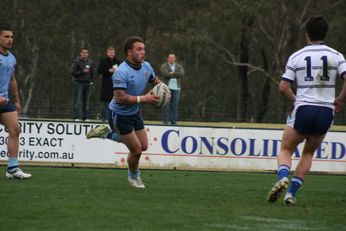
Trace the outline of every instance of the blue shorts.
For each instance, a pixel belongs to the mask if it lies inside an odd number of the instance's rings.
[[[287,119],[287,125],[294,128],[297,132],[301,134],[306,135],[320,136],[327,133],[328,130],[331,126],[333,122],[334,117],[334,113],[332,108],[320,106],[308,105],[302,105],[295,108],[291,115]]]
[[[130,133],[134,130],[136,131],[144,129],[144,123],[142,118],[139,114],[139,113],[132,115],[124,115],[116,114],[115,112],[111,112],[111,114],[109,118],[109,124],[113,131],[118,133],[121,135],[125,135]]]
[[[14,103],[12,101],[8,101],[8,103],[6,105],[0,106],[0,113],[3,113],[16,111],[16,109]]]

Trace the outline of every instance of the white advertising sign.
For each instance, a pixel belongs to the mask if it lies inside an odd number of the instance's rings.
[[[149,149],[142,154],[140,165],[141,168],[222,170],[239,171],[264,171],[277,169],[277,159],[283,130],[277,129],[224,128],[198,127],[185,127],[146,125],[149,141]],[[106,164],[116,167],[127,167],[126,160],[128,150],[124,144],[105,139],[86,139],[86,135],[89,130],[99,125],[95,123],[85,123],[42,121],[21,121],[21,130],[19,156],[19,160],[27,162],[51,164],[55,163],[78,164]],[[330,131],[320,147],[315,153],[311,171],[346,173],[346,132],[338,132]],[[0,161],[7,161],[7,133],[4,128],[0,126]],[[293,154],[293,164],[292,169],[294,169],[302,153],[303,142]]]

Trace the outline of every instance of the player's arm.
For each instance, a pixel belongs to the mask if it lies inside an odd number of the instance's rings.
[[[6,97],[0,96],[0,105],[2,106],[7,105],[8,101],[8,99]]]
[[[282,78],[279,84],[279,89],[280,93],[284,95],[286,98],[292,102],[295,102],[296,97],[291,88],[291,82],[287,79]]]
[[[14,74],[13,74],[10,81],[9,87],[9,91],[15,105],[16,109],[16,110],[19,114],[21,108],[20,105],[20,100],[17,86],[17,82]]]
[[[346,74],[345,72],[342,76],[343,80],[343,86],[340,93],[339,94],[335,99],[334,104],[336,113],[337,112],[338,112],[342,109],[344,101],[344,100],[346,97]]]
[[[114,91],[114,95],[115,99],[118,104],[129,104],[148,103],[157,103],[159,99],[159,97],[152,94],[151,91],[144,95],[136,96],[128,95],[125,89],[115,89]]]
[[[155,80],[150,83],[154,86],[162,82],[157,76],[156,76]]]

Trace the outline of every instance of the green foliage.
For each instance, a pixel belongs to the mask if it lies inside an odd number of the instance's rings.
[[[345,211],[346,201],[344,197],[346,176],[318,175],[312,175],[308,177],[298,195],[298,206],[288,207],[283,204],[281,199],[276,204],[271,204],[266,201],[266,195],[277,177],[273,174],[218,172],[166,171],[142,170],[142,177],[147,187],[146,189],[136,189],[128,186],[126,170],[59,168],[24,168],[33,173],[33,178],[27,181],[0,179],[1,191],[0,230],[7,230],[11,229],[28,231],[47,230],[151,230],[294,230],[344,230],[346,226],[345,219]]]
[[[180,119],[185,120],[216,121],[235,121],[239,102],[237,98],[238,91],[247,91],[249,95],[247,102],[248,110],[245,116],[245,121],[252,121],[263,102],[262,97],[265,79],[270,75],[272,87],[269,93],[269,100],[263,122],[282,122],[290,109],[279,95],[276,85],[283,70],[288,57],[291,53],[304,46],[304,24],[311,15],[324,14],[330,22],[330,32],[326,43],[345,54],[346,48],[343,37],[344,15],[346,7],[345,1],[260,0],[256,1],[194,0],[177,0],[173,2],[161,0],[102,0],[98,1],[86,0],[82,1],[72,0],[68,1],[58,0],[2,0],[2,4],[7,6],[0,16],[0,21],[12,24],[15,31],[15,43],[13,51],[18,59],[17,76],[25,115],[32,117],[71,118],[73,88],[69,67],[78,54],[81,47],[88,46],[91,52],[91,58],[97,63],[103,57],[108,46],[115,46],[117,58],[124,59],[123,42],[128,36],[137,35],[142,37],[146,40],[147,57],[159,75],[159,68],[169,52],[175,52],[179,62],[184,65],[186,72],[184,80],[180,108]],[[266,54],[268,69],[264,72],[249,68],[249,84],[246,90],[239,88],[238,73],[239,51],[243,35],[248,39],[250,66],[262,69],[264,64],[262,52]],[[96,76],[96,85],[91,104],[91,116],[95,119],[98,111],[100,77]],[[160,111],[146,104],[143,115],[148,119],[161,119]],[[345,124],[345,109],[336,116],[335,123]],[[253,17],[253,26],[245,28],[241,21]]]

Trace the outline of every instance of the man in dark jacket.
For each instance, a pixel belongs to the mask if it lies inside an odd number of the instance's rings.
[[[113,90],[112,77],[113,73],[117,70],[118,65],[121,64],[119,60],[115,58],[115,51],[113,47],[109,47],[106,52],[107,57],[103,59],[101,59],[98,67],[98,73],[101,74],[102,80],[101,84],[100,97],[100,120],[104,121],[104,122],[108,120],[109,112],[109,104],[113,97]]]
[[[72,65],[71,69],[71,73],[74,79],[74,88],[73,111],[73,119],[78,122],[79,118],[79,101],[82,96],[82,112],[83,116],[82,117],[83,121],[88,120],[89,102],[91,89],[91,85],[93,85],[93,61],[89,59],[89,52],[87,48],[83,48],[80,53],[80,57],[75,60]]]

